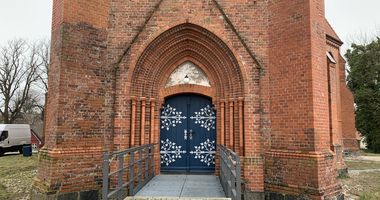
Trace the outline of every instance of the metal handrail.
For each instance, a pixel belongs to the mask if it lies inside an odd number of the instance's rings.
[[[103,156],[103,176],[102,199],[105,200],[112,198],[116,195],[116,199],[121,200],[128,196],[132,196],[136,194],[141,188],[153,178],[154,174],[154,144],[149,144],[141,146],[135,147],[124,150],[111,153],[106,151]],[[117,164],[112,165],[113,160],[117,160]],[[110,168],[112,168],[115,167],[117,168],[111,172]],[[134,159],[138,156],[138,160]],[[112,176],[116,175],[116,178],[112,177]],[[145,166],[143,170],[143,163]]]
[[[240,157],[234,152],[226,147],[222,145],[219,145],[220,161],[220,181],[224,191],[227,197],[231,198],[233,200],[241,200],[241,170]]]

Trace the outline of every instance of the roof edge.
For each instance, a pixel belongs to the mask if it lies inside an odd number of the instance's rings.
[[[326,38],[337,44],[342,45],[343,43],[341,39],[340,39],[338,35],[335,31],[333,27],[331,25],[325,17],[325,24]]]
[[[344,43],[340,40],[336,39],[336,38],[331,36],[328,34],[326,34],[326,40],[327,40],[339,46],[342,46]]]

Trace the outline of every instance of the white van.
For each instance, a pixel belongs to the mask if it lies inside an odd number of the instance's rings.
[[[0,156],[7,152],[19,151],[21,154],[23,146],[27,145],[31,145],[31,132],[30,125],[26,124],[0,124]]]

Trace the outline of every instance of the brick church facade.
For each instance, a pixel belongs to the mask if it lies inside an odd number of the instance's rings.
[[[324,0],[232,0],[205,0],[201,1],[183,0],[138,0],[132,1],[110,0],[55,0],[53,7],[51,66],[49,70],[49,89],[45,127],[45,145],[40,152],[38,171],[33,187],[33,198],[38,199],[73,197],[83,199],[87,196],[99,196],[102,183],[102,154],[107,151],[115,151],[150,143],[160,145],[160,134],[162,130],[161,112],[166,100],[171,97],[186,94],[202,95],[209,98],[215,111],[215,122],[216,144],[224,145],[233,150],[241,157],[244,199],[327,199],[342,198],[341,186],[337,179],[338,171],[345,168],[342,158],[343,150],[357,151],[356,131],[354,125],[353,98],[346,86],[344,62],[339,53],[342,42],[325,19]],[[196,81],[184,82],[174,73],[185,64],[189,64],[200,77],[186,77]],[[214,174],[219,174],[217,155]],[[160,173],[160,161],[157,160],[156,174]]]

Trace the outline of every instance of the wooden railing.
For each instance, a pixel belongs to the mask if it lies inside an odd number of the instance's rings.
[[[128,196],[133,196],[147,183],[154,177],[154,145],[152,144],[136,147],[112,153],[106,152],[103,157],[103,178],[102,199],[104,200],[111,199],[116,199],[121,200]],[[118,163],[112,163],[113,161]]]
[[[234,200],[241,200],[241,168],[240,159],[238,155],[236,153],[222,145],[219,145],[220,159],[220,181],[226,196],[231,199]]]

